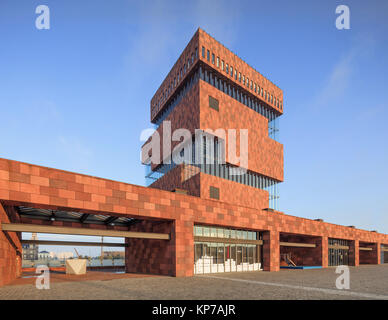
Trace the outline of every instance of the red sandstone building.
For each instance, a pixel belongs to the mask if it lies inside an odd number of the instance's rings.
[[[278,141],[278,120],[283,112],[283,93],[279,88],[199,28],[151,100],[151,120],[157,127],[156,132],[143,147],[143,156],[147,157],[149,188],[4,159],[0,159],[0,286],[9,282],[21,275],[21,232],[37,232],[67,234],[116,236],[125,238],[126,271],[178,276],[190,276],[203,273],[265,270],[278,271],[281,266],[293,263],[299,267],[306,266],[325,267],[343,264],[351,265],[384,263],[388,256],[388,236],[375,232],[287,215],[277,210],[278,193],[277,186],[283,179],[283,146]],[[177,163],[173,151],[162,150],[156,162],[154,151],[147,148],[157,133],[163,138],[157,143],[161,148],[166,140],[166,121],[173,131],[183,128],[190,133],[189,144],[182,144],[179,154],[185,161]],[[236,131],[236,150],[240,157],[247,155],[247,161],[243,166],[228,152],[232,139],[215,131],[219,128]],[[248,131],[248,149],[244,152],[241,137],[243,130]],[[172,148],[178,147],[181,140],[172,139]]]

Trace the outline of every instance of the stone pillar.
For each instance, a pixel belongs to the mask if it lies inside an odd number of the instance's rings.
[[[376,264],[381,264],[381,243],[379,242],[377,243],[375,243],[375,251],[377,256],[376,259]]]
[[[186,277],[194,275],[194,237],[193,233],[194,229],[194,225],[193,221],[176,220],[175,223],[175,277]]]
[[[350,242],[349,253],[349,265],[352,266],[359,266],[359,240],[355,240],[351,241],[348,242]]]
[[[267,231],[263,233],[263,267],[264,271],[280,271],[280,252],[279,235],[279,231]]]
[[[328,237],[320,237],[316,242],[317,248],[315,249],[319,250],[320,260],[319,258],[321,267],[323,268],[327,268],[328,266]]]
[[[142,239],[132,238],[126,238],[125,258],[126,270],[127,273],[138,273],[153,274],[175,276],[176,274],[175,252],[176,248],[175,243],[175,227],[174,222],[166,221],[158,221],[144,220],[134,224],[129,227],[130,231],[164,233],[170,233],[171,239],[169,240]]]
[[[16,218],[16,214],[12,207],[7,213],[0,203],[0,287],[11,282],[17,278],[21,276],[22,262],[22,250],[20,241],[21,237],[19,232],[6,232],[1,230],[2,223],[18,222]]]
[[[170,221],[158,221],[144,220],[130,226],[130,231],[168,233],[170,233],[170,240],[134,239],[126,239],[127,246],[125,250],[126,264],[126,272],[167,275],[171,276],[182,277],[193,276],[194,272],[194,250],[193,221],[180,220]]]

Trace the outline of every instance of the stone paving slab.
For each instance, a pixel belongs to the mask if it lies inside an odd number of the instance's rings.
[[[127,273],[118,273],[107,271],[106,272],[100,271],[87,271],[87,273],[82,275],[69,275],[64,272],[52,271],[50,274],[50,283],[65,282],[79,282],[97,280],[101,281],[105,281],[117,279],[130,278],[136,278],[153,277],[154,275],[141,274]],[[19,285],[34,285],[36,281],[38,274],[30,272],[25,272],[22,277],[15,280],[9,284],[10,286]]]
[[[182,299],[226,299],[230,300],[249,299],[289,299],[293,300],[306,299],[327,299],[331,300],[354,299],[388,299],[388,265],[369,265],[371,266],[350,267],[350,290],[337,290],[335,284],[335,280],[339,275],[335,273],[335,268],[312,270],[284,270],[272,273],[260,271],[256,272],[230,273],[203,275],[185,278],[161,277],[149,277],[125,278],[106,280],[97,280],[70,282],[52,282],[50,290],[38,290],[31,284],[7,286],[0,288],[0,299],[26,299],[41,300],[52,299],[89,300],[112,299],[118,300],[159,299],[163,300]]]

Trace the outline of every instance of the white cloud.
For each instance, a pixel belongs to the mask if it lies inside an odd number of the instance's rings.
[[[126,64],[133,68],[142,69],[144,64],[151,66],[151,67],[161,61],[165,60],[168,56],[169,48],[175,47],[174,44],[176,40],[173,35],[177,34],[172,23],[176,17],[172,11],[167,8],[166,1],[156,0],[152,2],[140,3],[137,12],[137,22],[142,22],[140,31],[139,29],[137,33],[131,33],[130,44],[131,42],[130,50],[127,57],[125,59]]]
[[[151,67],[160,65],[161,61],[165,62],[178,57],[178,53],[182,50],[199,26],[222,42],[228,44],[232,43],[236,36],[239,14],[240,11],[237,4],[233,10],[230,10],[230,5],[227,1],[219,0],[206,1],[204,0],[199,0],[195,2],[176,2],[174,6],[170,6],[164,1],[160,0],[156,0],[142,4],[138,8],[136,20],[142,23],[141,30],[136,34],[131,33],[129,53],[125,58],[125,64],[133,75],[135,70],[141,70],[144,74],[144,65]],[[183,32],[188,29],[191,33],[186,36]],[[172,66],[167,65],[166,71]],[[183,39],[178,37],[186,37]]]
[[[318,94],[312,106],[316,108],[326,107],[329,106],[332,101],[342,96],[348,88],[360,61],[364,57],[372,52],[374,45],[374,41],[369,34],[360,34],[354,40],[353,45],[346,54],[343,55],[331,71],[324,86]]]
[[[222,43],[227,46],[232,44],[237,36],[238,26],[241,22],[240,18],[241,10],[237,1],[231,6],[230,2],[222,0],[214,0],[210,1],[206,0],[198,0],[194,5],[192,15],[193,23],[195,23]]]

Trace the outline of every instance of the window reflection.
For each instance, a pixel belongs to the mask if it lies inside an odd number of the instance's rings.
[[[252,231],[240,230],[227,228],[200,226],[196,225],[194,228],[194,236],[212,237],[219,238],[232,239],[253,240],[257,240],[261,239],[258,232]]]
[[[261,246],[256,244],[242,243],[232,243],[212,242],[196,241],[194,245],[194,274],[246,271],[262,270],[261,250]],[[226,228],[221,228],[201,226],[194,226],[194,236],[212,236],[221,239],[231,239],[244,241],[251,240],[257,240],[262,238],[261,233],[253,231],[238,230]]]

